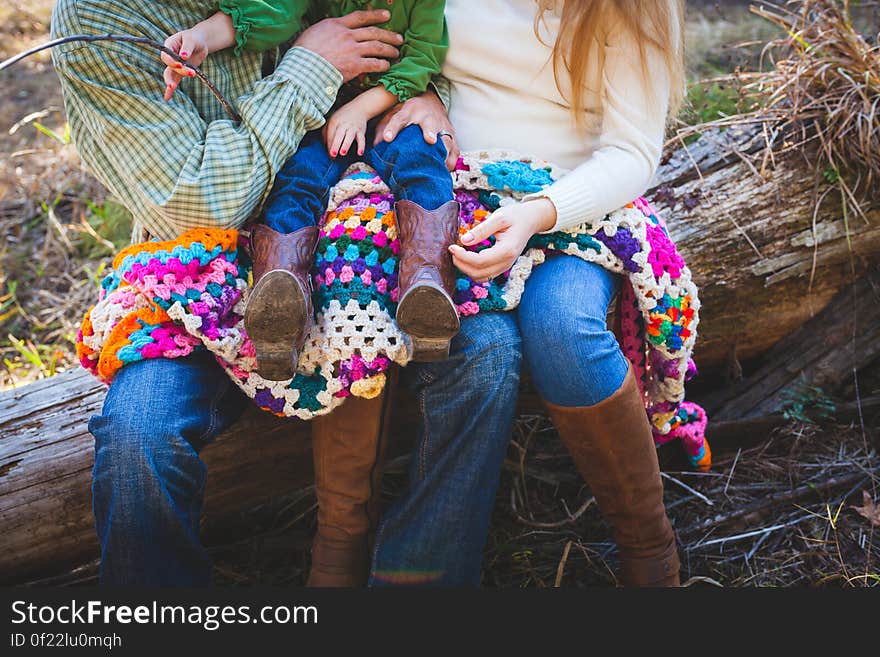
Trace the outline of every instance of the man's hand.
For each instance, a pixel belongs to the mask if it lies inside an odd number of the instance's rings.
[[[462,243],[468,246],[476,245],[494,235],[496,240],[494,245],[477,253],[469,251],[454,243],[449,248],[455,266],[477,282],[485,282],[510,269],[534,234],[552,228],[556,221],[556,212],[555,207],[550,199],[542,198],[501,207],[461,238]]]
[[[315,24],[303,32],[293,45],[305,48],[314,52],[324,58],[342,74],[345,83],[362,74],[385,72],[390,66],[389,60],[399,57],[398,47],[403,43],[403,37],[399,34],[374,26],[390,20],[390,12],[386,10],[364,10],[352,12],[341,18],[326,19]]]
[[[422,130],[426,143],[435,144],[440,133],[447,150],[446,166],[452,172],[461,154],[444,106],[437,95],[432,89],[424,93],[399,104],[386,113],[376,126],[374,145],[383,140],[391,142],[401,130],[410,125],[418,125]]]

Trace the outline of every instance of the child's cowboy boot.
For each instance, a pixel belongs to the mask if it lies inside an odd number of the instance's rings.
[[[312,419],[312,434],[316,495],[318,503],[318,524],[312,547],[312,563],[307,585],[311,587],[363,587],[366,583],[369,570],[371,543],[378,517],[379,487],[382,475],[383,457],[388,438],[389,414],[395,381],[395,371],[389,371],[385,389],[379,397],[372,399],[351,397],[329,414]]]
[[[545,402],[554,425],[583,477],[594,494],[598,507],[613,529],[621,561],[621,582],[626,586],[679,586],[679,564],[674,533],[664,507],[662,482],[651,428],[633,371],[631,366],[621,387],[608,398],[590,407],[561,407]]]
[[[268,380],[286,380],[294,376],[300,352],[312,323],[311,274],[319,229],[314,226],[305,227],[289,234],[279,233],[264,225],[256,225],[251,233],[254,287],[248,299],[244,317],[245,330],[254,345],[257,361],[257,372]]]
[[[450,341],[458,332],[460,325],[452,294],[455,289],[455,276],[453,263],[448,247],[458,241],[460,203],[451,200],[432,212],[410,201],[403,200],[395,203],[395,213],[401,249],[399,273],[399,298],[396,320],[401,330],[409,335],[413,344],[413,360],[425,362],[443,360],[448,357]]]

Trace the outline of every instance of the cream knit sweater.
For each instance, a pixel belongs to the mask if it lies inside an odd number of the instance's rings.
[[[548,197],[558,209],[555,231],[597,219],[633,200],[647,189],[659,162],[668,105],[669,80],[661,55],[648,49],[648,77],[643,76],[638,45],[632,36],[617,30],[605,47],[605,68],[600,74],[597,65],[584,83],[587,90],[586,135],[576,131],[568,104],[556,86],[551,58],[552,46],[558,33],[561,8],[547,12],[539,30],[544,44],[534,34],[534,21],[538,5],[536,0],[446,0],[446,15],[451,43],[442,72],[452,83],[450,118],[462,150],[507,149],[542,158],[571,171],[539,195]]]

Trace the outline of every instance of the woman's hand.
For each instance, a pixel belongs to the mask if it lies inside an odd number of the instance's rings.
[[[390,143],[401,130],[411,125],[417,125],[421,128],[426,144],[436,144],[439,133],[447,150],[446,166],[451,172],[457,163],[460,153],[452,125],[449,121],[445,108],[436,93],[431,89],[422,94],[397,105],[386,113],[378,123],[375,132],[374,146],[383,140]]]
[[[548,230],[556,224],[556,208],[550,199],[540,198],[534,200],[501,207],[470,231],[462,236],[461,241],[465,246],[471,246],[479,243],[494,235],[496,240],[494,245],[477,253],[469,251],[457,244],[449,247],[455,265],[463,272],[478,282],[485,282],[507,271],[521,254],[529,240],[534,234]]]

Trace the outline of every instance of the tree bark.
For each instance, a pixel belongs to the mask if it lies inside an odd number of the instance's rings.
[[[812,164],[797,150],[781,156],[762,174],[762,138],[757,127],[708,132],[692,145],[673,151],[647,195],[666,219],[670,232],[700,289],[701,308],[695,357],[698,367],[710,367],[723,363],[734,352],[742,360],[758,356],[822,310],[877,257],[880,246],[880,207],[869,210],[866,218],[850,215],[845,221],[839,192],[816,182]],[[816,195],[823,200],[816,208]]]
[[[874,266],[863,278],[839,293],[841,302],[830,305],[802,326],[787,336],[762,355],[760,366],[741,380],[711,393],[701,400],[714,423],[726,421],[740,421],[780,414],[800,397],[806,401],[805,408],[810,406],[810,388],[822,389],[817,398],[829,397],[853,383],[864,369],[880,357],[880,267]]]

